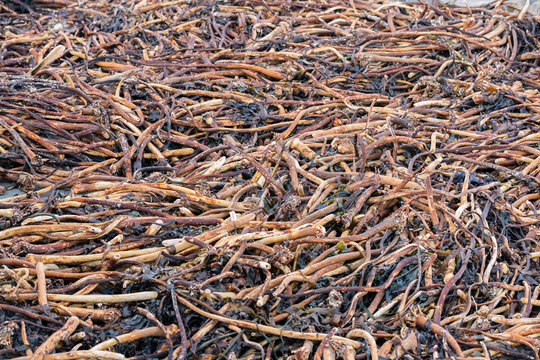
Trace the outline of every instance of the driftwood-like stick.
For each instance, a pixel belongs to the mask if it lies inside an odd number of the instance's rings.
[[[38,262],[36,265],[37,287],[39,305],[43,306],[47,305],[47,297],[46,280],[44,268],[44,264],[42,262]]]
[[[46,341],[37,348],[31,358],[31,360],[44,360],[47,355],[53,351],[59,342],[65,339],[73,333],[79,324],[79,318],[75,316],[71,316],[66,322],[62,328],[57,331],[50,336]]]

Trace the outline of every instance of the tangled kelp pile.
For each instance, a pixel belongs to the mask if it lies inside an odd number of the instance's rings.
[[[538,359],[539,312],[540,102],[539,18],[495,3],[486,8],[450,7],[372,1],[133,1],[18,0],[0,3],[0,180],[3,184],[0,205],[0,357],[24,359],[188,359],[520,358]]]

